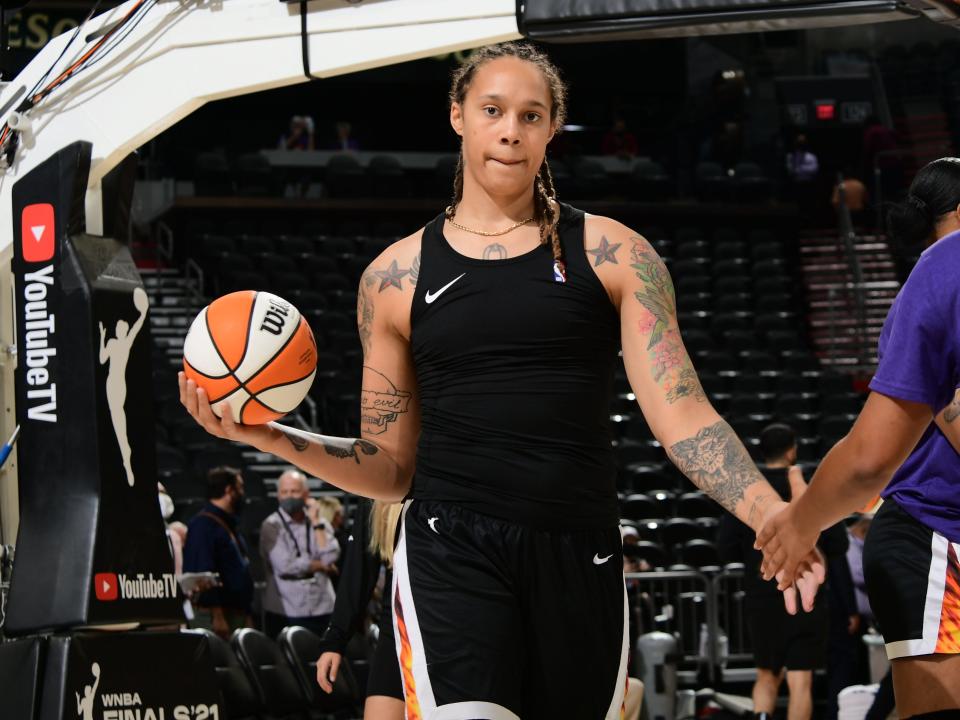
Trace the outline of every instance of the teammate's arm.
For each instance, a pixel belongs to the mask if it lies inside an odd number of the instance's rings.
[[[364,352],[364,362],[361,393],[361,438],[346,438],[321,435],[274,423],[258,426],[247,426],[234,423],[227,403],[222,404],[223,420],[214,416],[205,392],[179,373],[181,401],[193,417],[212,434],[252,445],[262,451],[277,455],[308,473],[349,492],[375,499],[397,502],[405,497],[412,479],[416,446],[420,428],[419,406],[413,365],[408,340],[398,331],[395,320],[409,305],[410,282],[388,283],[385,288],[382,275],[388,276],[403,258],[396,257],[400,251],[389,247],[363,274],[358,295],[358,327]],[[407,262],[412,262],[415,250]]]

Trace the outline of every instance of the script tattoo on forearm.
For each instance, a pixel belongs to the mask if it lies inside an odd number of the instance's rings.
[[[285,430],[281,430],[284,436],[290,443],[297,452],[304,452],[309,446],[309,441],[305,438],[296,433]]]
[[[360,464],[360,454],[369,456],[377,453],[380,449],[371,442],[361,439],[350,440],[346,439],[325,438],[322,443],[325,450],[328,454],[339,459],[346,459],[351,458],[355,460],[356,464]]]
[[[743,500],[746,488],[764,479],[729,424],[722,420],[714,424],[703,428],[693,437],[677,442],[669,448],[669,455],[678,468],[695,484],[730,512],[735,513],[736,506]],[[762,498],[757,498],[750,512],[758,512]]]
[[[371,345],[372,327],[374,315],[374,307],[372,295],[372,286],[376,283],[376,279],[368,269],[361,278],[357,302],[357,313],[358,331],[360,338],[364,357],[369,356]]]
[[[366,435],[379,435],[387,431],[392,423],[396,422],[399,416],[408,412],[412,396],[411,392],[400,390],[383,374],[369,366],[364,366],[364,385],[361,392],[361,430]]]
[[[944,421],[947,423],[951,423],[959,417],[960,417],[960,389],[957,389],[953,400],[944,410]]]
[[[691,397],[698,402],[706,402],[706,396],[682,342],[676,322],[676,306],[674,286],[664,263],[647,241],[640,237],[631,237],[631,265],[642,287],[634,293],[635,297],[644,308],[646,312],[638,327],[641,334],[648,337],[647,349],[653,369],[653,378],[665,392],[667,402],[671,404],[684,397]]]

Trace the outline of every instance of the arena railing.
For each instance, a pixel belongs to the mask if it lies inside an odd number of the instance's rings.
[[[638,636],[656,630],[672,634],[677,640],[677,677],[680,684],[690,686],[713,681],[714,677],[716,626],[711,620],[715,616],[714,588],[707,574],[691,569],[630,573],[625,574],[625,581],[641,606],[638,618],[631,618],[638,626]],[[653,608],[656,614],[653,618],[643,617],[643,606]]]

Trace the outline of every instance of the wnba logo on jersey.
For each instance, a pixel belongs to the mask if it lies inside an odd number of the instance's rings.
[[[554,279],[556,282],[565,283],[567,279],[566,274],[565,264],[559,260],[555,260],[553,266]]]

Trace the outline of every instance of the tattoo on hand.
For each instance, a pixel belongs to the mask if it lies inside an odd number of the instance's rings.
[[[371,295],[372,287],[377,281],[368,269],[361,278],[357,302],[357,311],[358,329],[364,356],[368,356],[371,348],[372,325],[374,316],[374,307]]]
[[[360,464],[360,454],[356,451],[359,449],[361,454],[369,456],[375,454],[380,450],[377,446],[370,442],[362,439],[350,440],[342,439],[326,438],[323,442],[323,446],[326,452],[330,455],[340,459],[353,458],[357,464]]]
[[[310,444],[308,440],[297,434],[283,430],[283,434],[297,452],[304,452]]]
[[[487,260],[491,260],[508,259],[508,252],[504,245],[497,243],[493,243],[486,247],[483,252],[482,259]]]
[[[598,247],[594,249],[588,249],[587,253],[594,256],[594,267],[598,267],[604,263],[609,262],[615,264],[619,264],[616,258],[616,251],[621,247],[622,243],[610,244],[606,237],[602,236]]]
[[[707,398],[685,349],[676,322],[676,305],[674,287],[664,263],[647,241],[640,237],[631,237],[631,265],[642,287],[633,294],[646,311],[646,318],[639,323],[640,334],[648,336],[647,349],[651,362],[654,381],[665,391],[667,402],[671,404],[684,397],[691,397],[698,402],[705,402]]]
[[[747,524],[754,528],[762,513],[762,508],[772,497],[768,494],[762,494],[757,496],[751,504],[748,514],[748,520]]]
[[[390,287],[394,287],[402,291],[402,278],[410,274],[411,270],[399,268],[397,261],[393,260],[390,265],[386,270],[375,270],[374,273],[380,280],[380,286],[377,293],[381,292]]]
[[[738,503],[744,499],[744,491],[749,486],[764,479],[733,430],[725,421],[721,420],[713,425],[701,429],[696,436],[676,443],[669,448],[669,455],[678,468],[695,484],[733,514]]]
[[[944,421],[947,423],[951,423],[959,417],[960,417],[960,389],[957,389],[953,400],[944,410]]]
[[[369,372],[369,376],[365,378],[364,386],[361,393],[361,429],[365,435],[378,435],[386,432],[390,425],[396,421],[400,415],[408,412],[412,393],[400,390],[383,374],[368,366],[364,366],[364,370]]]

